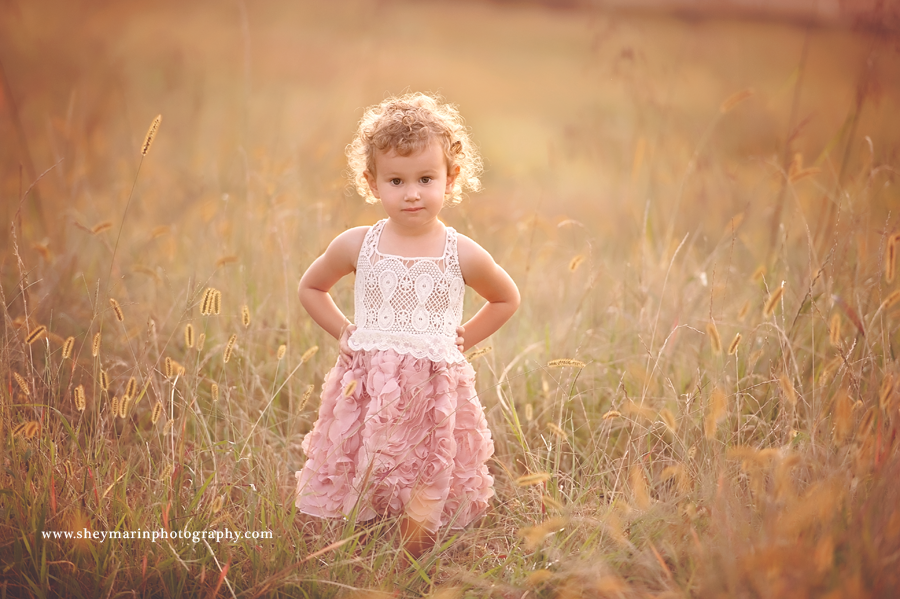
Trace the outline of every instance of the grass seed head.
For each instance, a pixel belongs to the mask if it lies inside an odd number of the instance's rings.
[[[106,220],[108,221],[102,221],[98,223],[91,227],[90,231],[92,235],[96,235],[100,233],[110,229],[113,227],[113,222]]]
[[[285,356],[286,352],[287,349],[286,344],[280,344],[277,350],[276,356],[278,361],[282,360]]]
[[[784,293],[785,287],[783,284],[775,289],[771,294],[764,306],[763,315],[766,318],[770,317],[776,309]]]
[[[300,405],[298,409],[298,413],[302,412],[307,404],[313,393],[315,386],[311,384],[307,386],[302,397]]]
[[[196,347],[198,351],[202,351],[204,346],[206,337],[205,333],[201,333],[198,337],[197,340]]]
[[[520,487],[532,486],[544,483],[552,478],[552,474],[545,472],[540,472],[519,477],[515,480],[515,484]]]
[[[101,333],[97,332],[93,337],[92,348],[92,356],[95,357],[99,356],[101,341]]]
[[[471,351],[467,357],[467,361],[471,363],[476,359],[489,353],[493,350],[492,346],[486,346],[486,347]]]
[[[193,347],[195,342],[194,333],[194,329],[192,324],[188,323],[185,327],[184,332],[184,336],[185,346],[189,348]]]
[[[841,341],[841,318],[839,313],[835,312],[830,319],[829,328],[829,338],[830,344],[834,347],[840,347]]]
[[[846,391],[841,390],[835,398],[832,417],[833,431],[833,436],[834,440],[837,445],[843,445],[852,431],[853,419],[852,411],[853,413],[854,404]]]
[[[567,433],[559,426],[555,423],[551,422],[547,422],[546,427],[547,429],[561,439],[566,440],[568,437]]]
[[[131,397],[123,396],[119,404],[119,414],[120,418],[124,419],[127,417],[129,408],[131,403]]]
[[[576,359],[564,358],[557,359],[551,360],[547,363],[547,366],[552,368],[559,367],[567,367],[584,368],[586,363]]]
[[[74,337],[70,336],[65,341],[63,345],[62,354],[62,359],[66,359],[71,358],[75,340]]]
[[[743,321],[749,311],[751,304],[749,300],[744,303],[737,316],[739,321]]]
[[[37,341],[46,335],[47,331],[47,327],[43,325],[39,325],[30,332],[26,338],[26,343],[30,345]]]
[[[26,439],[30,439],[34,437],[37,433],[39,429],[39,423],[36,421],[29,421],[24,425],[22,432],[22,436]]]
[[[212,502],[210,510],[212,514],[216,514],[221,510],[224,505],[224,496],[219,495]]]
[[[568,267],[569,271],[574,273],[585,260],[585,256],[581,254],[577,254],[579,255],[574,256],[569,263]]]
[[[527,403],[525,406],[524,416],[525,416],[526,421],[531,422],[533,419],[533,407],[531,403]]]
[[[739,104],[753,95],[755,91],[751,88],[747,88],[733,94],[724,100],[720,106],[720,113],[724,114],[732,110]]]
[[[740,343],[742,339],[741,333],[737,333],[731,342],[728,348],[728,355],[733,355],[736,353]]]
[[[76,408],[80,412],[84,412],[86,407],[86,400],[85,391],[83,385],[78,385],[73,392],[73,398]]]
[[[152,145],[161,123],[161,115],[157,115],[152,122],[145,136],[144,141],[141,147],[141,153],[142,157],[147,155]]]
[[[26,422],[22,422],[18,424],[11,429],[11,434],[13,438],[18,437],[22,435],[24,430],[28,424],[27,420]]]
[[[210,390],[211,398],[213,402],[218,401],[219,397],[219,387],[217,383],[211,383]]]
[[[309,360],[316,354],[318,350],[318,346],[312,346],[303,353],[300,360],[301,364],[305,363]]]
[[[212,314],[219,315],[221,311],[221,291],[215,290],[212,300]]]
[[[709,335],[710,346],[713,352],[718,355],[722,353],[722,347],[721,338],[714,321],[707,322],[706,330],[708,337]]]
[[[882,381],[879,391],[879,408],[886,411],[890,405],[894,391],[894,378],[892,374],[888,373]]]
[[[161,402],[157,401],[154,406],[151,413],[151,423],[155,425],[158,421],[162,414],[164,408]]]
[[[203,297],[201,301],[200,309],[201,315],[208,315],[212,313],[213,301],[215,294],[216,290],[212,287],[208,287],[205,291]]]
[[[246,328],[250,326],[251,320],[251,316],[249,308],[246,304],[241,307],[241,317],[242,325]]]
[[[109,376],[107,370],[100,370],[100,374],[99,379],[101,389],[108,392],[109,386]]]
[[[125,391],[123,396],[125,397],[134,398],[137,393],[137,382],[135,377],[130,377],[126,385]]]
[[[651,503],[646,480],[643,471],[639,466],[636,465],[631,468],[629,477],[636,506],[643,511],[649,508]]]
[[[779,383],[784,399],[792,406],[796,406],[797,402],[797,396],[794,387],[789,378],[786,374],[782,374],[779,378]]]
[[[673,434],[677,432],[677,422],[675,417],[673,413],[667,408],[663,408],[659,414],[660,419],[665,425]]]
[[[13,371],[13,376],[24,395],[30,396],[30,391],[27,383],[23,377],[17,373]]]
[[[113,417],[117,417],[119,414],[119,400],[118,396],[114,396],[110,402],[110,411]]]
[[[120,322],[124,322],[124,314],[118,302],[113,298],[109,298],[109,302],[115,315],[116,319]]]
[[[216,267],[219,268],[226,265],[233,264],[238,262],[238,257],[235,255],[226,255],[219,258],[216,263]]]
[[[615,410],[610,410],[603,414],[602,419],[603,420],[609,420],[621,417],[621,413],[619,411]]]
[[[223,362],[227,364],[231,357],[237,337],[237,334],[232,334],[227,343],[223,355]]]
[[[711,393],[708,410],[704,423],[704,431],[707,439],[712,439],[715,437],[718,423],[725,415],[727,408],[727,401],[724,392],[716,386]]]

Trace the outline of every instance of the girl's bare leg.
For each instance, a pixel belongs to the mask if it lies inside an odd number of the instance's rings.
[[[434,547],[436,539],[436,535],[425,528],[419,523],[407,517],[403,517],[400,522],[400,531],[402,540],[404,547],[413,557],[417,559],[423,554]]]

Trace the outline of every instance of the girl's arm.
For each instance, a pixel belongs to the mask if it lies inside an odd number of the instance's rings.
[[[458,250],[461,270],[466,284],[471,287],[488,302],[463,326],[463,351],[467,350],[488,337],[501,327],[515,312],[520,302],[520,296],[517,288],[511,277],[493,259],[490,254],[474,241],[464,235],[458,234]]]
[[[340,311],[329,292],[335,283],[348,274],[355,271],[357,257],[368,227],[355,227],[340,234],[331,242],[325,252],[313,262],[301,278],[298,289],[300,302],[313,320],[329,334],[338,339],[345,328],[350,324],[350,320]]]

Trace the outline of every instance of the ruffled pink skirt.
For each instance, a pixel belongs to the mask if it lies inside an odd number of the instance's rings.
[[[482,407],[474,389],[474,371],[468,363],[446,364],[395,352],[371,350],[341,356],[325,378],[318,420],[301,444],[308,460],[297,474],[297,508],[304,513],[323,518],[351,517],[355,510],[358,522],[381,516],[406,515],[433,532],[442,527],[463,528],[483,513],[495,491],[486,464],[494,448]]]

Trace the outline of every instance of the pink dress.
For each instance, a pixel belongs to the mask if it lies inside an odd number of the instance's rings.
[[[385,220],[374,224],[365,236],[357,263],[355,290],[355,330],[347,342],[353,353],[340,355],[334,368],[325,377],[317,423],[301,443],[308,460],[297,474],[297,507],[301,512],[323,518],[352,517],[362,522],[380,516],[406,515],[430,530],[465,527],[483,513],[495,491],[486,464],[494,449],[484,412],[474,388],[474,371],[455,345],[456,327],[461,323],[464,285],[459,265],[455,230],[446,226],[445,250],[440,257],[408,258],[381,253],[377,248]]]

